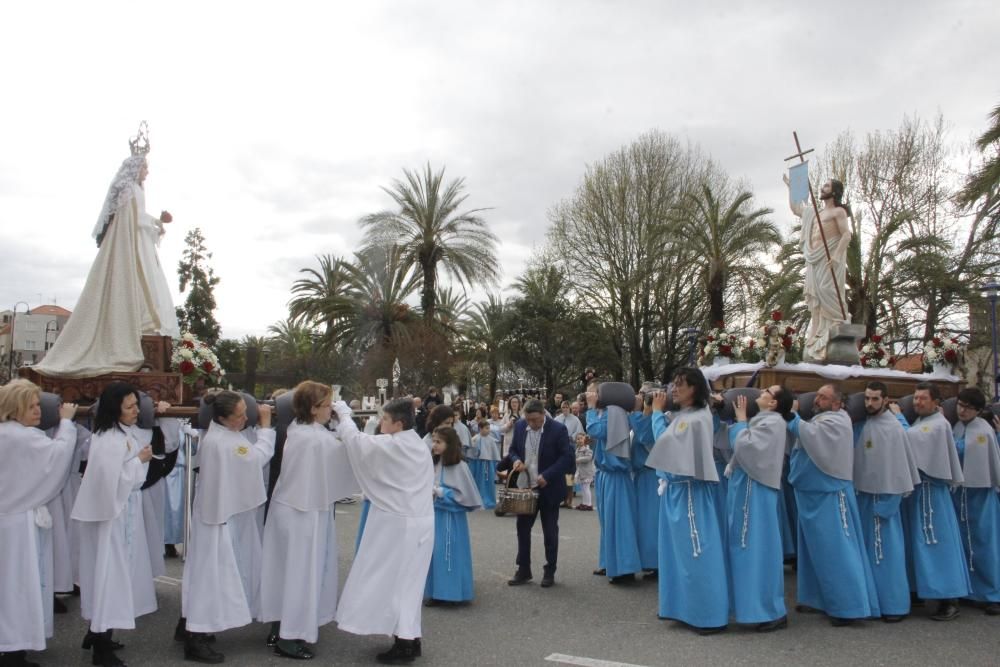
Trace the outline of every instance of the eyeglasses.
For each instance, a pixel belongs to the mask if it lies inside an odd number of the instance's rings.
[[[977,409],[975,407],[960,401],[958,402],[957,403],[957,408],[960,409],[974,411]]]

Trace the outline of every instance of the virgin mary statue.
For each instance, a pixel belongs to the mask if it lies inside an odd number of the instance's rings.
[[[55,343],[35,369],[44,375],[60,377],[90,377],[113,372],[130,372],[138,370],[144,359],[141,347],[141,336],[146,333],[177,337],[179,333],[177,320],[166,280],[156,250],[164,231],[163,224],[173,220],[165,210],[158,219],[146,213],[143,183],[148,172],[146,157],[149,147],[143,125],[137,138],[130,142],[132,155],[123,162],[110,186],[101,212],[93,231],[99,249],[73,313]]]

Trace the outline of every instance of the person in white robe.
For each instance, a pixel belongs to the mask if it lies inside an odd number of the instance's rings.
[[[341,629],[354,634],[382,634],[395,636],[393,647],[377,656],[378,661],[390,664],[409,662],[421,655],[421,617],[423,589],[433,550],[434,534],[434,508],[433,503],[434,469],[430,451],[413,429],[414,415],[412,400],[397,399],[385,404],[380,422],[381,435],[371,436],[360,433],[353,424],[349,407],[340,400],[333,406],[340,422],[339,435],[345,446],[355,476],[370,505],[366,526],[339,603],[336,619]]]
[[[135,629],[135,617],[155,612],[157,604],[143,520],[140,488],[146,477],[147,462],[152,458],[151,446],[141,446],[135,427],[139,412],[139,393],[132,385],[115,381],[100,394],[86,470],[70,517],[80,523],[80,562],[81,614],[90,623],[82,648],[93,648],[93,664],[108,667],[119,667],[124,664],[114,652],[117,646],[112,639],[112,629]]]
[[[344,446],[326,426],[331,420],[333,391],[329,385],[305,380],[294,389],[292,403],[294,421],[288,425],[281,470],[272,496],[264,534],[264,550],[261,586],[261,621],[273,623],[267,644],[274,647],[277,655],[308,660],[314,653],[304,645],[317,642],[319,627],[334,621],[337,608],[338,584],[338,552],[335,522],[335,502],[358,491]]]
[[[207,394],[203,401],[211,409],[212,421],[199,445],[199,470],[191,518],[191,538],[187,548],[182,585],[182,617],[178,626],[185,641],[184,650],[185,659],[209,664],[222,662],[225,656],[208,645],[207,635],[250,624],[256,616],[262,556],[261,537],[257,530],[256,511],[266,500],[266,491],[261,471],[273,455],[276,435],[271,426],[271,407],[266,405],[257,406],[260,424],[255,443],[251,443],[242,433],[247,423],[247,405],[243,395],[232,390]]]
[[[47,376],[78,378],[96,376],[107,373],[136,371],[144,361],[140,340],[143,333],[176,337],[180,333],[168,285],[156,251],[164,231],[163,224],[173,221],[171,215],[164,210],[157,219],[146,212],[143,184],[148,172],[146,156],[148,142],[144,145],[133,145],[132,156],[124,160],[109,188],[103,207],[93,231],[99,249],[75,308],[62,332],[35,370]]]
[[[69,403],[61,405],[59,425],[52,439],[36,427],[41,422],[40,389],[28,380],[15,380],[0,388],[0,487],[0,635],[0,665],[32,665],[25,659],[25,652],[45,650],[46,640],[53,635],[53,561],[50,531],[52,523],[46,504],[59,494],[72,462],[76,440],[76,430],[71,420],[77,407]]]

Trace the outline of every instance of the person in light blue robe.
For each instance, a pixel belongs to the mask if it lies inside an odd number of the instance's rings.
[[[854,424],[854,482],[868,556],[876,587],[883,621],[891,623],[903,620],[910,612],[911,599],[906,569],[906,548],[901,510],[902,499],[921,481],[905,430],[908,425],[896,407],[889,409],[888,387],[882,381],[871,381],[865,391],[866,418]]]
[[[643,409],[634,411],[630,414],[630,423],[633,432],[631,454],[636,500],[636,522],[638,546],[641,567],[652,577],[658,568],[658,530],[659,512],[658,479],[654,470],[645,465],[649,453],[655,442],[652,427],[652,405],[642,405]]]
[[[471,541],[469,531],[467,513],[479,509],[482,505],[478,489],[466,464],[461,457],[461,442],[452,427],[441,426],[432,433],[432,452],[436,458],[434,495],[435,521],[435,532],[433,553],[425,585],[425,604],[469,602],[474,596]]]
[[[797,572],[797,598],[799,605],[825,612],[836,626],[850,625],[854,620],[880,616],[876,587],[867,555],[853,482],[853,428],[850,417],[842,409],[842,395],[833,385],[824,385],[817,391],[814,403],[815,416],[811,422],[804,422],[797,413],[787,428],[798,440],[791,453],[789,481],[794,488],[798,513]]]
[[[758,632],[769,632],[787,627],[787,614],[784,598],[784,559],[779,517],[779,500],[782,496],[781,480],[786,440],[786,420],[791,418],[792,394],[776,384],[761,392],[756,400],[759,411],[748,423],[746,396],[737,396],[735,404],[736,423],[728,429],[733,455],[725,471],[730,478],[726,524],[733,610],[736,621],[742,624],[756,624]]]
[[[955,494],[954,499],[969,568],[971,591],[969,598],[984,605],[987,615],[1000,615],[1000,497],[997,492],[1000,487],[1000,456],[995,429],[1000,420],[992,416],[993,426],[979,415],[986,406],[986,398],[978,388],[968,387],[958,394],[957,411],[959,420],[953,428],[956,447],[963,466],[964,484]]]
[[[951,425],[940,411],[940,391],[934,383],[922,382],[915,385],[914,408],[919,418],[906,431],[920,474],[921,482],[903,504],[904,529],[909,547],[907,563],[911,589],[920,599],[940,601],[931,617],[935,620],[946,621],[955,619],[959,614],[958,599],[969,596],[971,589],[967,562],[951,489],[961,487],[964,479]]]
[[[589,408],[586,420],[586,428],[593,441],[594,461],[597,468],[595,483],[597,510],[600,527],[599,568],[593,574],[606,575],[613,584],[633,579],[642,568],[639,551],[636,521],[636,500],[635,487],[632,480],[632,467],[629,455],[628,419],[621,408],[614,406],[601,410],[597,410],[597,392],[588,390],[587,397]],[[620,449],[620,440],[609,450],[609,410],[621,410],[624,427],[625,449]],[[613,452],[623,452],[627,455],[620,456]]]
[[[790,469],[790,454],[795,442],[795,437],[788,433],[786,443],[786,451],[782,475],[782,493],[779,499],[779,518],[782,535],[783,551],[786,562],[793,562],[796,556],[797,528],[797,509],[795,503],[794,489],[788,481],[788,477]]]
[[[713,424],[708,404],[708,386],[700,370],[686,367],[674,378],[673,403],[682,408],[668,417],[663,412],[667,402],[666,394],[658,391],[653,398],[652,427],[656,442],[647,459],[647,465],[657,470],[660,497],[659,540],[658,614],[660,618],[676,620],[686,624],[703,636],[726,630],[730,610],[728,574],[724,530],[718,512],[720,488],[713,455]]]
[[[183,544],[185,540],[184,529],[184,511],[187,463],[184,442],[184,427],[181,427],[181,445],[178,450],[176,464],[166,478],[166,500],[164,508],[164,541],[165,545]],[[168,554],[172,551],[172,555],[176,555],[176,551],[168,548]]]
[[[494,509],[496,505],[496,467],[500,458],[498,445],[489,423],[485,420],[479,423],[479,433],[472,438],[472,445],[469,450],[470,456],[467,461],[471,472],[479,490],[484,509]]]

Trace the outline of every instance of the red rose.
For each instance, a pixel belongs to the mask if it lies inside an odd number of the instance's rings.
[[[748,344],[748,349],[752,349],[751,350],[755,348],[755,340],[753,339],[751,339]]]
[[[894,356],[890,356],[888,362],[889,365],[892,366],[896,363],[896,357]]]
[[[780,310],[774,310],[776,311],[772,311],[771,316],[772,321],[777,322],[782,320],[783,316]]]
[[[782,345],[787,352],[792,346],[793,342],[792,338],[789,336],[784,336],[782,339]]]
[[[730,356],[732,351],[731,346],[727,345],[720,345],[719,352],[720,350],[720,355],[725,356]]]
[[[210,361],[206,361],[201,364],[202,370],[207,373],[211,373],[215,366]]]
[[[937,337],[933,337],[932,342],[934,347],[941,347],[943,343],[941,339]]]
[[[877,349],[875,353],[876,358],[880,359],[884,357],[885,355],[885,351],[881,349]]]
[[[708,335],[707,337],[707,341],[709,342],[713,342],[715,339],[715,337],[711,335]]]
[[[184,340],[182,343],[183,346],[189,349],[194,349],[195,345],[193,341]]]
[[[957,351],[953,350],[946,350],[943,355],[946,361],[953,363],[957,363],[958,359]]]
[[[882,339],[882,335],[874,335],[871,337],[871,341],[875,343],[880,343]]]
[[[789,326],[787,328],[786,326],[785,334],[786,336],[790,336],[795,333],[795,329],[793,327]]]
[[[956,338],[952,338],[951,341],[954,344],[959,344],[959,340]]]
[[[188,360],[180,361],[179,368],[180,372],[184,375],[189,375],[194,372],[195,368],[194,363]]]

